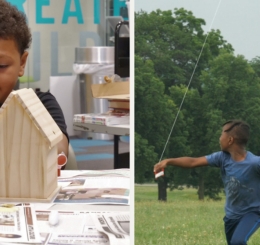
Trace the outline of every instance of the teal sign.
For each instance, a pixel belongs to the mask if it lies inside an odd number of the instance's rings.
[[[62,20],[62,24],[67,24],[70,17],[71,18],[76,18],[79,25],[84,23],[81,6],[80,1],[81,0],[66,0],[65,3],[64,7]],[[55,16],[51,18],[44,17],[43,14],[43,8],[50,6],[50,4],[51,0],[37,0],[36,2],[35,0],[36,14],[36,23],[39,24],[55,24]],[[25,13],[23,5],[26,1],[27,0],[8,0],[11,4],[15,5],[21,12]],[[70,7],[73,1],[74,3],[75,9],[73,12],[70,8]]]
[[[35,30],[32,34],[32,43],[33,41],[32,49],[33,69],[32,69],[34,81],[39,81],[41,77],[41,48],[41,33]],[[68,24],[70,18],[76,18],[78,24],[84,24],[84,22],[80,0],[65,0],[63,11],[62,20],[62,24]],[[58,30],[51,33],[50,43],[51,51],[50,55],[51,61],[50,60],[51,67],[51,76],[57,76],[72,75],[72,73],[63,73],[59,72],[59,62],[58,64],[59,51],[58,46],[59,34]],[[37,24],[55,24],[55,16],[49,17],[44,16],[43,8],[50,8],[50,4],[58,0],[35,0],[35,13],[36,11],[35,22]],[[85,31],[79,33],[79,46],[82,47],[86,46],[87,39],[90,39],[94,41],[94,46],[101,46],[102,42],[101,37],[95,32]],[[100,24],[100,0],[93,0],[94,6],[94,17],[93,24]],[[6,0],[13,5],[17,7],[17,9],[25,14],[24,4],[28,0]],[[74,2],[74,10],[71,10],[71,6]]]

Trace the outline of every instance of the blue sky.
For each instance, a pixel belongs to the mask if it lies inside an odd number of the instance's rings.
[[[245,56],[245,58],[250,60],[255,57],[260,55],[260,0],[135,0],[134,7],[136,12],[142,10],[149,12],[157,9],[166,10],[174,10],[174,8],[179,8],[183,7],[187,10],[192,11],[196,17],[204,19],[207,24],[204,28],[205,31],[208,31],[214,16],[216,14],[212,27],[214,29],[219,29],[221,32],[223,37],[232,45],[235,50],[235,54],[241,54]],[[219,4],[219,8],[217,12],[216,11]]]

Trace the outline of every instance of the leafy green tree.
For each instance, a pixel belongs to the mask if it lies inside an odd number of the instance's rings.
[[[228,120],[237,118],[246,121],[250,124],[252,134],[247,148],[254,153],[259,154],[259,144],[258,135],[260,135],[259,122],[260,118],[259,113],[260,109],[258,105],[260,96],[260,87],[259,89],[260,81],[258,75],[249,62],[241,55],[235,56],[229,53],[222,52],[219,56],[210,62],[209,70],[201,73],[201,80],[204,85],[203,90],[203,99],[207,102],[209,111],[213,111],[217,110],[221,112],[222,119],[218,123],[224,122]],[[210,180],[210,177],[205,179]]]
[[[184,116],[187,120],[187,128],[189,135],[187,144],[190,146],[190,153],[188,154],[183,153],[178,156],[188,155],[196,157],[203,156],[220,149],[215,147],[218,146],[218,141],[220,130],[220,126],[222,122],[221,111],[216,110],[212,111],[207,111],[207,101],[204,101],[197,89],[192,89],[187,92],[185,102],[182,109]],[[187,170],[187,169],[176,168],[174,168],[175,173],[175,177],[170,185],[170,189],[180,189],[184,185],[190,186],[198,188],[198,199],[203,200],[205,194],[211,198],[218,199],[218,195],[223,186],[221,181],[219,171],[206,168],[199,168]],[[172,86],[170,90],[172,98],[175,98],[176,103],[180,103],[187,88],[176,86]],[[210,180],[212,179],[216,180],[213,182]]]
[[[136,66],[135,71],[135,131],[140,134],[143,138],[148,140],[149,144],[155,147],[155,151],[158,152],[163,149],[164,143],[168,133],[171,124],[173,120],[173,113],[176,109],[175,105],[171,99],[166,95],[164,93],[164,84],[158,79],[154,73],[154,66],[152,60],[143,61],[140,57],[136,56],[135,61]]]
[[[149,145],[147,140],[142,138],[138,133],[135,133],[135,182],[138,183],[143,183],[146,181],[151,181],[154,177],[153,173],[153,169],[152,167],[154,163],[158,160],[158,156],[157,155],[154,151],[154,147],[150,145]]]
[[[149,59],[153,61],[156,75],[160,80],[164,82],[166,88],[165,92],[169,93],[167,88],[173,85],[187,84],[189,80],[194,68],[206,37],[202,27],[205,23],[204,19],[196,18],[191,11],[189,11],[182,9],[175,9],[174,12],[157,10],[150,13],[149,14],[143,11],[135,13],[135,53],[145,60]],[[198,64],[197,71],[194,75],[192,83],[192,87],[200,88],[198,77],[201,70],[204,70],[207,66],[209,60],[217,56],[222,48],[232,53],[233,49],[232,46],[226,42],[220,34],[220,30],[214,31],[213,29],[209,34],[205,47]]]
[[[251,66],[254,70],[257,77],[260,78],[260,56],[258,56],[256,57],[250,61],[250,64]]]
[[[182,9],[175,9],[174,12],[157,10],[148,14],[142,11],[135,14],[135,127],[137,134],[136,150],[138,154],[138,161],[142,162],[142,157],[146,154],[141,145],[147,146],[147,152],[154,150],[159,158],[164,147],[174,120],[178,117],[168,144],[162,157],[168,158],[186,155],[201,156],[220,150],[218,142],[222,124],[227,120],[236,118],[245,120],[250,124],[253,132],[248,147],[252,152],[260,154],[258,136],[260,132],[259,124],[260,116],[260,109],[259,105],[260,99],[260,58],[258,57],[249,62],[241,55],[235,56],[231,45],[225,41],[219,30],[211,30],[208,34],[204,33],[202,27],[205,23],[202,19],[197,18],[189,11]],[[219,170],[210,167],[188,170],[172,167],[165,170],[165,177],[158,180],[159,200],[166,200],[167,195],[166,188],[179,189],[186,185],[198,188],[198,199],[203,199],[205,195],[214,199],[219,199],[218,194],[222,189],[222,185]],[[191,84],[187,91],[187,86],[205,40],[207,34],[207,39]],[[186,92],[185,100],[179,114],[176,114]],[[150,178],[144,169],[140,169],[144,173],[142,181]],[[145,163],[147,167],[151,164],[151,170],[154,163]]]
[[[136,69],[135,70],[135,132],[142,137],[138,136],[135,141],[136,145],[135,149],[138,154],[138,159],[136,156],[135,163],[137,165],[142,164],[141,160],[143,156],[141,156],[142,152],[140,143],[142,138],[148,141],[145,144],[155,147],[153,148],[158,157],[155,162],[150,162],[150,170],[152,174],[154,164],[159,161],[159,157],[162,153],[168,136],[169,136],[171,126],[177,113],[177,109],[174,103],[168,95],[164,94],[164,83],[157,78],[154,69],[154,63],[150,60],[144,60],[137,56],[136,55],[135,60]],[[185,128],[185,123],[182,118],[182,114],[180,112],[180,118],[175,130],[176,136],[170,143],[165,150],[163,157],[166,157],[172,155],[172,151],[174,151],[176,155],[188,148],[186,145],[186,139],[188,134]],[[162,200],[166,198],[166,188],[168,184],[169,177],[166,176],[163,183],[159,187],[160,190],[159,199]],[[145,171],[142,171],[143,175],[146,176]],[[168,146],[172,145],[173,149]],[[139,176],[136,181],[140,180]],[[146,165],[147,169],[148,165]]]

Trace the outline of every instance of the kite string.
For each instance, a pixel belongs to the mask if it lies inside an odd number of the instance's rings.
[[[184,101],[186,97],[186,95],[188,91],[192,80],[196,69],[201,56],[205,46],[207,39],[209,35],[209,31],[212,27],[214,21],[220,6],[222,0],[219,1],[219,2],[216,10],[209,28],[207,34],[200,52],[196,63],[191,76],[187,87],[183,97],[180,105],[178,109],[177,114],[172,125],[171,129],[166,142],[160,158],[159,162],[161,162],[162,158],[168,143],[174,127],[175,125],[180,112]]]

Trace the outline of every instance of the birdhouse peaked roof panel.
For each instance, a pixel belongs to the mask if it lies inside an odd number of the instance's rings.
[[[62,140],[62,133],[58,126],[47,110],[33,90],[25,88],[15,91],[11,92],[0,109],[0,115],[8,106],[10,100],[15,98],[16,101],[23,107],[25,111],[38,129],[43,137],[44,137],[51,147],[52,147]],[[19,123],[21,122],[16,122]]]

